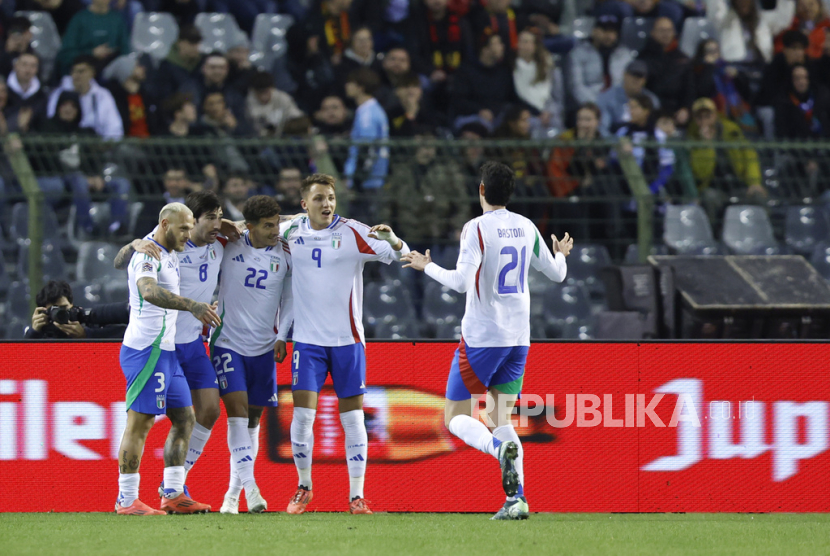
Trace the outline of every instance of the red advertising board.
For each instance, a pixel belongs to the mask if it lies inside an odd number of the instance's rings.
[[[830,474],[830,377],[825,367],[830,344],[694,343],[542,343],[531,346],[522,398],[524,416],[515,417],[525,448],[526,492],[533,512],[830,512]],[[119,343],[0,343],[0,507],[0,511],[111,511],[116,497],[118,469],[115,457],[124,420],[124,379],[118,365]],[[367,348],[369,394],[365,402],[370,445],[365,494],[379,511],[492,512],[502,504],[498,466],[493,459],[462,444],[443,428],[443,394],[454,343],[370,343]],[[288,364],[278,367],[281,407],[266,414],[255,472],[260,487],[272,510],[283,511],[297,483],[287,439],[291,413]],[[348,506],[348,477],[334,392],[323,390],[315,430],[313,511],[344,511]],[[224,413],[203,455],[187,480],[194,497],[219,508],[230,476]],[[154,503],[163,467],[161,448],[170,423],[163,419],[152,430],[141,466],[141,499]]]

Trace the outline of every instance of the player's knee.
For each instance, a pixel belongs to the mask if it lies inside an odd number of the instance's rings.
[[[168,417],[171,421],[172,426],[180,430],[191,431],[196,421],[195,413],[192,407],[185,408],[182,408],[168,411]]]
[[[195,413],[195,419],[198,424],[207,429],[212,429],[215,424],[218,420],[220,415],[220,409],[218,404],[206,407],[202,407],[197,411]]]

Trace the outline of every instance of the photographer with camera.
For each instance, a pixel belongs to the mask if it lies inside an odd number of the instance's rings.
[[[46,284],[36,296],[37,307],[32,317],[32,324],[25,329],[24,339],[47,339],[122,338],[129,319],[129,307],[127,303],[117,303],[103,304],[90,309],[74,306],[71,287],[64,281],[52,281]]]

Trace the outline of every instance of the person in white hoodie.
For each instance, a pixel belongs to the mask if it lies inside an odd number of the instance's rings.
[[[266,72],[259,72],[252,76],[249,85],[249,90],[246,100],[246,117],[258,136],[262,137],[269,136],[281,136],[284,125],[287,121],[304,115],[290,95],[275,88],[272,74]]]
[[[65,91],[74,91],[79,95],[82,113],[80,127],[93,129],[97,135],[109,140],[120,140],[124,135],[123,122],[113,97],[110,92],[95,81],[95,59],[88,55],[77,56],[73,63],[70,75],[63,77],[60,86],[53,91],[49,99],[47,110],[48,118],[55,114],[60,94]]]
[[[37,76],[39,68],[39,59],[35,53],[22,53],[13,61],[13,68],[6,81],[8,89],[8,100],[5,112],[6,118],[10,125],[9,131],[28,132],[33,123],[45,119],[47,96]]]
[[[795,0],[778,0],[774,10],[760,10],[755,0],[706,0],[706,16],[715,26],[719,34],[722,56],[726,62],[769,63],[774,55],[773,41],[774,37],[789,27],[795,14]]]
[[[539,116],[534,123],[534,136],[547,136],[548,129],[554,135],[564,128],[562,109],[564,100],[564,88],[562,70],[555,65],[553,58],[543,45],[541,34],[525,28],[518,36],[518,45],[513,74],[514,86],[518,97],[527,104],[539,111]]]

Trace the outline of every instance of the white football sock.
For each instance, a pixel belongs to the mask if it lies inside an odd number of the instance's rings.
[[[257,426],[252,428],[248,428],[248,431],[251,442],[254,464],[252,464],[252,469],[257,458],[259,447],[260,425],[258,424]]]
[[[140,473],[134,473],[132,474],[119,474],[119,502],[123,508],[131,506],[138,497],[139,491]]]
[[[201,455],[211,435],[211,430],[206,428],[199,424],[195,423],[191,436],[185,461],[184,467],[187,473],[193,467]]]
[[[254,456],[251,442],[251,438],[248,431],[248,418],[237,418],[228,418],[228,443],[232,458],[232,475],[234,468],[246,491],[249,492],[252,488],[256,487],[253,471]]]
[[[519,476],[519,482],[521,489],[517,496],[523,495],[524,487],[525,486],[523,470],[523,447],[518,435],[512,425],[505,425],[496,428],[493,432],[494,437],[504,442],[511,441],[517,445],[518,449],[518,456],[515,462],[516,470]],[[508,497],[512,499],[516,497]]]
[[[452,418],[449,424],[449,431],[470,446],[494,457],[498,458],[498,452],[494,444],[494,437],[486,426],[478,420],[466,415],[459,415]],[[500,444],[500,441],[496,440],[495,445]]]
[[[299,407],[294,407],[292,420],[290,431],[294,461],[298,472],[298,486],[303,486],[311,490],[312,488],[311,470],[314,439],[313,430],[313,426],[317,410]]]
[[[163,476],[165,495],[170,491],[170,498],[174,498],[182,493],[184,488],[185,470],[184,466],[173,466],[169,467],[164,467]]]
[[[238,498],[243,488],[243,485],[235,468],[233,465],[233,458],[232,456],[231,478],[228,493],[233,497]],[[248,428],[248,431],[251,441],[253,452],[252,456],[255,462],[258,454],[260,425],[253,428]]]
[[[363,487],[368,454],[368,437],[364,420],[364,413],[362,409],[340,413],[340,419],[344,430],[347,464],[350,477],[350,492],[349,499],[364,498]]]

